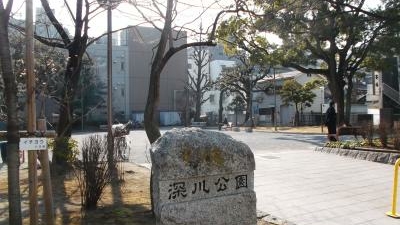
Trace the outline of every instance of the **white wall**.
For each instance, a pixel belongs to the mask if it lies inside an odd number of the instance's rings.
[[[112,99],[113,111],[114,113],[118,112],[123,111],[125,115],[125,119],[129,118],[130,111],[129,110],[129,96],[130,90],[128,78],[129,74],[129,59],[128,50],[127,46],[113,46],[112,63]],[[107,89],[107,56],[106,45],[102,44],[94,44],[89,47],[88,51],[95,64],[94,66],[96,74],[105,86],[105,92]],[[106,94],[103,99],[107,99]]]
[[[213,112],[217,114],[218,114],[219,104],[219,99],[220,91],[218,90],[213,90],[206,92],[204,98],[207,98],[213,95],[213,99],[210,99],[202,105],[202,111],[201,109],[202,114],[204,114],[208,112]],[[235,62],[233,61],[221,60],[214,60],[210,62],[210,74],[212,81],[215,81],[220,75],[224,67],[231,67],[235,66]],[[224,99],[223,103],[223,107],[226,108],[226,107],[231,101],[233,97],[229,96],[228,98]],[[227,114],[229,112],[224,111],[224,114]]]

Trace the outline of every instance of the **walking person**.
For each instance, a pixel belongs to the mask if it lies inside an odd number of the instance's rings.
[[[336,122],[336,111],[334,107],[335,103],[336,102],[332,101],[329,103],[329,107],[326,112],[326,116],[325,125],[327,126],[328,130],[328,140],[331,141],[337,141],[337,137]]]

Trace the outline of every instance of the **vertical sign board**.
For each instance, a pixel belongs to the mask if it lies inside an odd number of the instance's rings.
[[[380,81],[380,77],[379,72],[375,71],[373,75],[373,85],[374,83],[373,89],[373,93],[374,95],[378,95],[379,93]]]
[[[47,139],[45,138],[38,138],[34,137],[36,138],[20,138],[20,140],[19,147],[21,151],[26,150],[46,150],[47,148]]]

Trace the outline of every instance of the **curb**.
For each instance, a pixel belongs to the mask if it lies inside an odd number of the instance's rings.
[[[390,164],[394,165],[394,164],[399,157],[400,159],[400,153],[379,152],[370,150],[356,149],[343,149],[339,148],[321,147],[317,147],[316,146],[315,151],[325,153],[335,154],[337,155],[349,157],[357,159],[365,160],[369,161],[382,163],[386,164]]]

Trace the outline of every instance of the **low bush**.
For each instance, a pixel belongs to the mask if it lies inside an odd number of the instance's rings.
[[[82,149],[82,160],[74,163],[75,174],[77,178],[81,195],[81,203],[84,209],[88,210],[97,208],[97,204],[102,195],[105,188],[111,182],[112,178],[112,174],[107,162],[107,141],[106,137],[102,137],[98,135],[93,135],[95,136],[90,136],[86,139],[83,140]]]
[[[390,125],[388,124],[389,123],[383,122],[379,124],[378,133],[379,137],[382,147],[386,148],[388,143],[388,136],[390,132]]]
[[[399,150],[400,150],[400,126],[395,126],[393,132],[393,145],[394,149]]]

